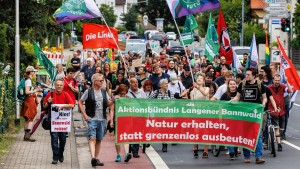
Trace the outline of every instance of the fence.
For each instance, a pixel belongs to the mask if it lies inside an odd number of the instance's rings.
[[[14,94],[15,90],[13,77],[6,75],[1,74],[0,79],[0,134],[2,134],[8,129],[10,124],[14,124],[15,116],[15,107]]]

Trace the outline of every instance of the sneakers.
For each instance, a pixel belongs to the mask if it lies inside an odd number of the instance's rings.
[[[91,163],[93,167],[98,166],[104,166],[104,163],[101,163],[100,160],[96,159],[97,158],[92,158]]]
[[[115,162],[121,162],[121,156],[118,154],[115,160]]]
[[[57,164],[58,162],[57,158],[56,160],[54,160],[53,159],[52,164]]]
[[[244,161],[244,163],[251,163],[251,159],[249,158],[245,158]]]
[[[135,158],[141,158],[139,157],[141,156],[136,153],[134,153],[133,156]],[[130,157],[131,157],[131,156],[130,155]]]
[[[208,153],[207,152],[203,152],[202,158],[208,158]]]
[[[64,157],[60,157],[59,160],[61,163],[64,161]]]
[[[278,144],[278,151],[282,151],[282,145],[280,144]]]
[[[130,158],[131,160],[131,155],[132,154],[128,153],[127,154],[125,157],[124,162],[129,162]],[[121,160],[121,159],[120,158],[120,160]]]
[[[37,141],[35,139],[31,138],[31,134],[30,133],[26,133],[24,136],[23,140],[26,141],[33,142]]]
[[[162,146],[162,152],[167,152],[167,147],[169,146],[165,143],[163,143]]]
[[[256,164],[261,164],[265,163],[265,160],[262,158],[257,158],[256,160]]]
[[[235,153],[229,153],[230,159],[231,160],[235,160]]]

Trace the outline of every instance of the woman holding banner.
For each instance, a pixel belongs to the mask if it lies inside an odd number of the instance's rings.
[[[159,85],[160,89],[156,90],[153,92],[152,93],[149,97],[149,98],[166,99],[174,99],[174,93],[169,90],[168,89],[168,80],[166,79],[162,79],[159,81]],[[169,146],[165,143],[163,143],[162,146],[162,150],[163,152],[167,152],[167,146]]]
[[[195,84],[194,82],[194,87],[190,93],[190,96],[191,100],[209,100],[209,87],[206,87],[205,84],[205,77],[206,77],[204,73],[197,73],[195,77],[196,77]],[[194,154],[194,158],[198,158],[198,145],[196,144],[194,144],[193,150]],[[204,145],[204,151],[202,157],[203,158],[208,158],[208,145]]]
[[[229,101],[235,97],[237,93],[237,84],[236,80],[232,79],[231,78],[228,82],[227,86],[227,90],[226,93],[223,94],[220,99],[221,100]],[[235,160],[235,156],[239,155],[238,154],[238,150],[237,147],[233,147],[229,146],[228,149],[229,150],[230,160]]]
[[[115,99],[122,98],[130,98],[126,95],[128,92],[128,86],[127,86],[124,84],[120,84],[120,85],[117,90],[118,95],[117,95],[112,99],[114,103],[115,102]],[[111,106],[110,113],[110,121],[109,123],[110,127],[115,129],[115,108],[114,110],[115,106],[114,104]],[[126,156],[125,157],[124,162],[129,162],[129,161],[131,158],[131,153],[129,153],[129,144],[123,144]],[[117,153],[117,158],[116,156],[115,162],[121,162],[120,147],[120,145],[115,144],[116,151]]]

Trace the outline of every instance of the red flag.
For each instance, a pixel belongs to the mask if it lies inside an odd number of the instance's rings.
[[[110,33],[107,26],[106,25],[90,24],[83,24],[83,49],[92,48],[113,48],[117,49],[118,37],[118,30],[117,30],[113,28],[109,27],[113,35],[113,37]],[[114,40],[113,38],[114,36]]]
[[[218,21],[218,25],[217,30],[219,36],[218,38],[220,45],[220,56],[225,56],[226,60],[226,64],[230,65],[233,61],[233,54],[231,46],[231,44],[230,40],[229,35],[226,24],[224,17],[222,13],[222,10],[220,10]]]
[[[280,64],[282,69],[283,69],[288,82],[291,86],[293,90],[293,91],[300,90],[300,79],[298,74],[294,66],[290,60],[289,59],[287,55],[278,38],[277,36],[277,40],[281,56],[281,64]]]

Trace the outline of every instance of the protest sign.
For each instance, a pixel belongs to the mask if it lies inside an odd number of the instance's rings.
[[[132,67],[140,67],[142,64],[142,58],[138,59],[136,59],[132,60]]]
[[[121,98],[116,101],[116,118],[117,120],[116,143],[166,143],[203,144],[217,144],[227,146],[238,146],[253,150],[255,149],[262,122],[263,107],[259,104],[240,102],[231,103],[223,101],[189,100],[138,99],[125,99]]]
[[[64,104],[52,104],[51,107],[51,132],[71,132],[71,117],[72,109],[65,109],[58,111],[57,108],[58,106],[62,106]]]

